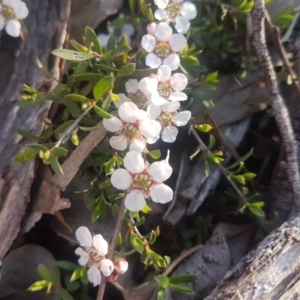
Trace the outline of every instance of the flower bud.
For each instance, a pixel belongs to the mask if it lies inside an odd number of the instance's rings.
[[[124,274],[128,269],[128,263],[125,259],[121,259],[115,262],[115,266],[114,266],[116,271],[120,274]]]
[[[151,23],[147,26],[147,33],[151,35],[154,35],[156,26],[157,24],[153,22]]]

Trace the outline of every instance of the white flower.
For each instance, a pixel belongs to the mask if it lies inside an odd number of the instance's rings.
[[[128,269],[128,262],[124,259],[122,258],[115,262],[115,269],[118,274],[124,274]]]
[[[93,237],[87,227],[81,226],[76,230],[75,234],[78,241],[81,247],[78,247],[75,251],[76,254],[80,256],[79,260],[79,264],[83,266],[86,265],[90,268],[87,273],[89,281],[95,285],[93,286],[99,285],[101,281],[101,273],[106,277],[110,276],[114,269],[114,265],[112,261],[104,258],[108,251],[108,244],[100,234],[98,234]]]
[[[149,53],[146,57],[146,65],[152,68],[156,68],[163,64],[168,65],[172,70],[176,70],[180,64],[180,59],[177,53],[184,49],[187,43],[186,38],[181,34],[173,34],[170,26],[166,23],[159,23],[155,28],[154,35],[148,34],[142,37],[142,47]]]
[[[155,120],[151,120],[148,114],[144,111],[139,109],[134,103],[130,102],[125,102],[119,108],[118,112],[120,119],[113,116],[112,118],[103,120],[103,125],[108,131],[117,133],[117,135],[110,138],[109,142],[112,148],[121,151],[125,150],[129,145],[129,150],[134,150],[140,152],[144,149],[146,144],[146,140],[150,139],[154,137],[159,133],[161,129],[161,125]]]
[[[27,7],[25,3],[20,0],[3,0],[2,4],[0,4],[0,30],[1,30],[5,27],[7,33],[13,37],[18,37],[20,34],[21,29],[21,25],[19,21],[19,19],[25,19],[28,15],[29,12]]]
[[[162,133],[161,137],[163,141],[169,143],[173,143],[176,139],[178,132],[177,126],[178,127],[186,125],[191,117],[191,111],[185,111],[177,113],[177,111],[180,105],[179,102],[171,102],[163,104],[161,107],[151,104],[147,107],[151,118],[156,120],[161,123],[162,129]],[[152,139],[152,143],[156,142],[159,137],[159,135]]]
[[[125,200],[125,205],[128,210],[133,211],[140,211],[146,204],[145,198],[151,197],[152,201],[159,203],[166,203],[172,200],[173,196],[173,192],[171,188],[161,182],[166,180],[171,176],[172,168],[167,161],[154,162],[150,166],[146,165],[142,156],[139,152],[129,151],[124,158],[124,165],[125,169],[118,169],[114,171],[111,177],[111,182],[114,187],[121,190],[126,190],[127,194]]]
[[[156,81],[156,88],[152,88],[151,102],[156,105],[161,105],[169,101],[182,101],[187,100],[187,95],[180,91],[184,90],[188,83],[188,79],[184,74],[180,73],[176,73],[171,76],[171,69],[167,65],[163,65],[158,68],[156,78],[152,79]]]
[[[196,6],[192,3],[188,2],[184,2],[184,0],[153,0],[158,7],[158,8],[155,12],[154,17],[158,20],[165,20],[168,22],[175,22],[175,27],[177,31],[182,34],[186,34],[190,27],[190,20],[192,20],[196,17],[197,13]]]

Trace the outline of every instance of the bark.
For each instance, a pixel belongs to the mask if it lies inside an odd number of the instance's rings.
[[[37,1],[31,0],[27,2],[30,14],[25,23],[28,31],[21,39],[14,39],[4,34],[2,35],[0,53],[0,125],[1,129],[0,144],[0,241],[0,262],[2,260],[20,230],[20,224],[28,203],[30,187],[34,177],[34,162],[29,162],[18,165],[12,162],[16,154],[24,149],[27,142],[17,134],[17,128],[22,128],[36,134],[41,132],[44,119],[47,115],[51,103],[47,103],[31,108],[20,108],[16,106],[16,101],[20,95],[20,90],[23,83],[41,91],[47,92],[53,88],[56,82],[44,76],[35,63],[36,56],[54,77],[59,79],[60,75],[59,60],[49,53],[54,49],[62,47],[65,40],[67,23],[70,9],[70,0],[47,0]]]

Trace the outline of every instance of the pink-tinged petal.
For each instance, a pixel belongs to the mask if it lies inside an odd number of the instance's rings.
[[[5,28],[5,23],[6,23],[5,19],[0,13],[0,31],[3,30],[4,26]]]
[[[178,33],[182,34],[186,34],[190,28],[190,24],[189,20],[185,17],[179,16],[175,18],[175,29],[176,29]]]
[[[123,162],[124,162],[124,166],[130,173],[135,174],[141,173],[145,168],[145,163],[141,153],[134,151],[129,151],[125,156]]]
[[[124,274],[128,269],[128,263],[125,259],[121,258],[123,259],[119,259],[116,263],[115,261],[115,266],[114,266],[116,271],[120,274]]]
[[[150,175],[154,180],[158,182],[162,182],[166,180],[171,176],[172,172],[172,167],[165,161],[158,161],[160,162],[155,162],[151,164],[148,171]]]
[[[180,73],[176,73],[174,74],[173,74],[170,80],[170,84],[173,89],[177,91],[181,91],[185,89],[188,83],[188,79],[187,78],[184,74]]]
[[[195,19],[197,15],[197,11],[196,7],[193,3],[189,2],[186,2],[182,4],[181,11],[182,16],[186,17],[189,20]]]
[[[122,129],[123,128],[123,124],[117,117],[113,116],[109,119],[103,119],[103,125],[107,131],[112,132],[116,132]]]
[[[171,71],[170,67],[166,65],[163,65],[159,67],[157,71],[157,79],[161,82],[165,82],[169,80],[170,80],[171,76]]]
[[[174,122],[176,126],[185,126],[187,124],[191,117],[191,112],[189,111],[182,111],[184,112],[180,112],[175,116],[173,118],[173,122]]]
[[[180,106],[180,104],[181,103],[173,101],[175,102],[168,102],[162,105],[161,106],[161,110],[164,112],[174,112],[178,110]]]
[[[154,2],[158,7],[160,9],[165,9],[167,6],[169,2],[169,0],[154,0]]]
[[[171,94],[169,98],[170,101],[183,101],[187,100],[187,95],[185,93],[181,92],[175,92]]]
[[[122,121],[130,123],[133,123],[137,121],[139,117],[139,108],[132,102],[126,102],[122,104],[119,109],[119,115]]]
[[[164,204],[170,202],[173,198],[173,190],[168,186],[164,184],[156,184],[158,185],[153,185],[150,190],[150,195],[153,202]]]
[[[146,145],[146,141],[145,140],[133,139],[132,139],[129,147],[129,151],[132,151],[141,152],[145,149]]]
[[[124,103],[127,102],[131,102],[133,101],[129,98],[123,93],[119,94],[118,95],[120,99],[119,101],[114,102],[115,107],[118,108]]]
[[[107,254],[108,250],[108,245],[107,241],[103,238],[101,234],[98,234],[93,237],[93,245],[97,250],[99,254],[99,255],[104,256]]]
[[[157,25],[155,22],[153,22],[147,25],[147,33],[154,36],[155,33],[155,29]]]
[[[178,130],[177,127],[173,126],[169,126],[165,128],[164,129],[161,136],[162,140],[167,143],[171,143],[175,142],[176,138],[178,134]]]
[[[158,135],[152,138],[148,138],[147,141],[148,144],[153,144],[157,142],[160,137],[159,133]]]
[[[170,45],[171,49],[175,52],[179,52],[184,49],[187,43],[187,41],[185,37],[181,34],[173,34],[170,39]]]
[[[100,271],[101,271],[103,275],[107,277],[111,275],[114,269],[114,265],[112,261],[108,259],[103,259],[100,264]]]
[[[153,104],[149,104],[149,106],[147,108],[148,114],[149,112],[150,117],[152,120],[156,120],[160,115],[162,111],[161,107]]]
[[[155,35],[158,40],[161,41],[166,42],[170,40],[172,35],[172,28],[166,23],[159,23],[156,27],[155,31]]]
[[[75,254],[80,256],[79,261],[78,259],[78,263],[82,266],[86,265],[88,262],[89,258],[89,254],[81,248],[79,247],[75,250]]]
[[[126,92],[129,93],[136,93],[138,90],[138,80],[134,79],[129,79],[125,84]]]
[[[113,136],[110,138],[109,143],[112,148],[117,150],[120,151],[124,151],[128,146],[128,139],[124,134],[120,134],[122,135]]]
[[[128,194],[127,195],[125,199],[125,206],[128,210],[133,211],[139,211],[143,209],[146,205],[145,197],[144,197],[143,193],[139,190],[134,190]]]
[[[172,71],[173,71],[177,70],[180,64],[180,59],[178,55],[174,53],[173,53],[169,55],[164,59],[163,64],[164,64],[170,67]]]
[[[162,62],[160,58],[156,55],[154,53],[150,53],[146,56],[145,63],[146,65],[151,68],[156,68],[160,66]]]
[[[75,233],[76,237],[77,240],[82,247],[91,247],[92,245],[92,236],[88,228],[84,226],[82,226],[78,228]]]
[[[94,265],[92,267],[88,269],[87,273],[88,279],[94,286],[100,285],[101,281],[101,275],[100,270],[96,267],[98,266]]]
[[[127,170],[123,169],[118,169],[114,171],[111,176],[111,184],[116,188],[120,190],[124,190],[128,189],[131,185],[133,180],[132,177]]]
[[[161,124],[158,122],[154,120],[147,120],[143,122],[142,122],[139,127],[140,132],[144,137],[148,138],[152,138],[158,135],[161,130]]]
[[[147,34],[148,35],[144,35],[141,42],[142,48],[148,52],[152,52],[154,49],[156,45],[156,40],[154,36]]]
[[[21,29],[21,25],[19,21],[14,19],[7,21],[7,23],[5,29],[7,33],[8,34],[13,37],[19,37]]]
[[[151,97],[151,100],[152,104],[159,106],[160,106],[168,102],[167,100],[159,95],[157,91],[156,93],[153,93]]]
[[[154,14],[155,19],[160,20],[168,20],[168,16],[166,10],[162,9],[157,9]]]

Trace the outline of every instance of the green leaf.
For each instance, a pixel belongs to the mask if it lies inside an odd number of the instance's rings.
[[[188,274],[187,275],[173,276],[169,278],[170,283],[174,284],[183,283],[193,282],[197,280],[198,277],[196,275]]]
[[[107,52],[103,55],[103,59],[106,60],[108,60],[116,58],[124,54],[128,53],[131,49],[132,48],[126,45],[120,45]]]
[[[104,110],[99,107],[95,104],[94,104],[93,108],[97,115],[101,117],[102,118],[106,119],[110,119],[112,116],[112,115],[108,113]]]
[[[156,239],[156,233],[152,230],[150,233],[148,240],[148,242],[150,245],[155,243]]]
[[[128,76],[132,74],[134,71],[136,67],[136,64],[134,63],[130,63],[126,65],[119,70],[118,75],[120,77]]]
[[[22,152],[24,153],[20,153],[15,156],[14,161],[16,163],[21,163],[27,160],[33,160],[36,154],[35,153],[27,152]]]
[[[55,260],[54,265],[62,269],[67,270],[73,271],[74,270],[79,267],[78,266],[78,265],[68,261],[60,260],[62,261],[56,261]]]
[[[28,131],[22,129],[18,129],[17,132],[19,134],[25,138],[29,140],[30,140],[41,142],[45,140],[41,137],[37,136],[33,134]]]
[[[114,84],[113,83],[113,77],[111,76],[107,76],[99,80],[96,84],[93,89],[93,94],[96,100],[98,100],[103,97],[104,94],[113,88]]]
[[[54,147],[53,150],[55,155],[59,157],[60,156],[66,156],[68,154],[68,150],[62,147]]]
[[[64,49],[57,49],[50,52],[54,55],[63,59],[71,61],[76,61],[74,62],[88,60],[94,58],[94,56],[90,54],[86,53],[83,53],[76,51]]]
[[[68,283],[66,288],[67,288],[68,291],[73,292],[79,289],[80,287],[80,283],[77,281],[73,281],[75,282],[70,282]]]
[[[104,64],[101,64],[99,63],[94,66],[97,67],[99,69],[103,71],[109,72],[113,72],[114,73],[118,71],[118,69],[114,67]],[[102,76],[103,78],[103,75]]]
[[[249,152],[248,152],[238,160],[234,163],[228,167],[227,168],[228,170],[233,169],[238,166],[239,166],[240,162],[243,162],[247,160],[253,153],[253,148],[251,148]]]
[[[60,138],[60,134],[63,134],[66,130],[67,132],[68,128],[74,124],[75,120],[70,120],[66,122],[61,125],[57,128],[56,128],[55,132],[55,136],[58,140]],[[62,142],[64,142],[68,141],[66,140],[64,141]],[[70,139],[70,136],[69,137]]]
[[[168,277],[167,276],[159,275],[160,276],[155,276],[154,278],[158,284],[158,285],[164,289],[167,288],[170,282]]]
[[[29,151],[35,154],[39,154],[41,150],[42,151],[45,152],[49,150],[48,148],[42,145],[36,144],[31,144],[27,145],[28,152]]]
[[[256,203],[247,203],[246,205],[251,212],[253,214],[259,217],[265,217],[265,213],[262,209],[261,203],[265,204],[262,202],[258,202]]]
[[[62,288],[60,288],[58,293],[61,297],[63,300],[74,300],[74,299],[71,295],[66,289]]]
[[[131,237],[130,241],[132,246],[137,252],[142,253],[144,250],[144,244],[142,240],[135,234],[132,234]]]
[[[241,175],[247,180],[250,180],[257,176],[255,173],[251,173],[249,172]]]
[[[147,205],[144,206],[146,207],[142,207],[144,208],[140,211],[143,212],[145,214],[147,214],[151,212],[153,210]]]
[[[53,282],[54,280],[52,274],[50,272],[44,265],[40,264],[39,264],[37,268],[37,270],[41,277],[49,282]]]
[[[162,289],[158,291],[157,300],[165,300],[165,293],[164,289]]]
[[[116,245],[118,247],[120,247],[122,244],[122,235],[119,233],[117,238]]]
[[[47,287],[49,283],[47,280],[39,280],[41,281],[37,281],[32,284],[28,289],[28,290],[32,292],[39,291],[45,288],[47,288]]]
[[[118,18],[112,21],[112,23],[111,21],[109,25],[113,27],[118,26],[120,26],[124,24],[130,20],[132,18],[128,17],[121,17],[119,18]]]
[[[130,10],[132,15],[134,15],[135,9],[136,0],[129,0],[129,4]]]
[[[76,269],[75,269],[71,276],[70,281],[71,282],[72,282],[80,278],[81,278],[82,274],[82,269],[81,267]]]
[[[104,111],[108,111],[108,110],[110,107],[110,105],[113,100],[112,94],[110,93],[105,99],[102,104],[101,107]]]
[[[92,43],[93,45],[91,49],[100,55],[104,54],[103,53],[101,45],[99,40],[95,32],[92,28],[87,26],[85,29],[85,33],[86,41],[90,44]]]
[[[63,171],[63,170],[60,164],[57,159],[54,155],[51,155],[49,159],[50,164],[53,170],[56,174],[60,174],[60,175],[64,174]]]
[[[88,73],[83,73],[85,74],[71,75],[68,79],[68,85],[72,85],[75,81],[81,82],[82,81],[98,81],[104,77],[106,76],[102,74]]]
[[[208,83],[218,83],[218,71],[214,71],[216,72],[213,72],[209,74],[205,77],[205,82]]]
[[[210,150],[214,147],[215,143],[215,139],[213,135],[209,135],[209,142],[208,149]]]
[[[115,218],[117,218],[119,213],[120,208],[117,204],[113,204],[112,207],[112,213]]]
[[[169,289],[170,288],[178,292],[185,294],[193,295],[195,294],[193,290],[190,288],[186,286],[178,285],[170,283],[169,285]]]
[[[66,98],[64,99],[71,101],[83,103],[85,103],[89,101],[90,101],[90,99],[84,96],[77,94],[70,94],[63,97]]]
[[[247,184],[246,183],[245,178],[241,175],[233,175],[232,177],[238,182],[243,185]]]
[[[110,159],[105,163],[104,162],[105,169],[105,173],[106,175],[110,175],[114,172],[116,165],[116,163],[113,157]]]
[[[70,40],[70,42],[73,47],[74,48],[80,52],[86,53],[90,52],[88,51],[90,50],[76,41],[77,40],[72,39],[74,40]]]
[[[113,35],[112,34],[109,38],[109,39],[107,43],[107,52],[104,54],[103,58],[106,59],[105,56],[108,52],[116,47],[117,41],[116,37]]]
[[[103,182],[99,185],[100,190],[101,189],[106,189],[112,187],[112,185],[110,181],[108,180],[107,180]]]
[[[148,21],[152,22],[154,21],[153,14],[151,9],[145,2],[139,1],[139,7],[142,13],[147,19]]]
[[[197,125],[196,128],[200,131],[205,133],[209,132],[212,128],[209,124],[199,124],[201,125]]]
[[[155,159],[159,159],[161,156],[161,151],[159,150],[154,150],[150,151],[146,154],[150,155],[151,158]]]

